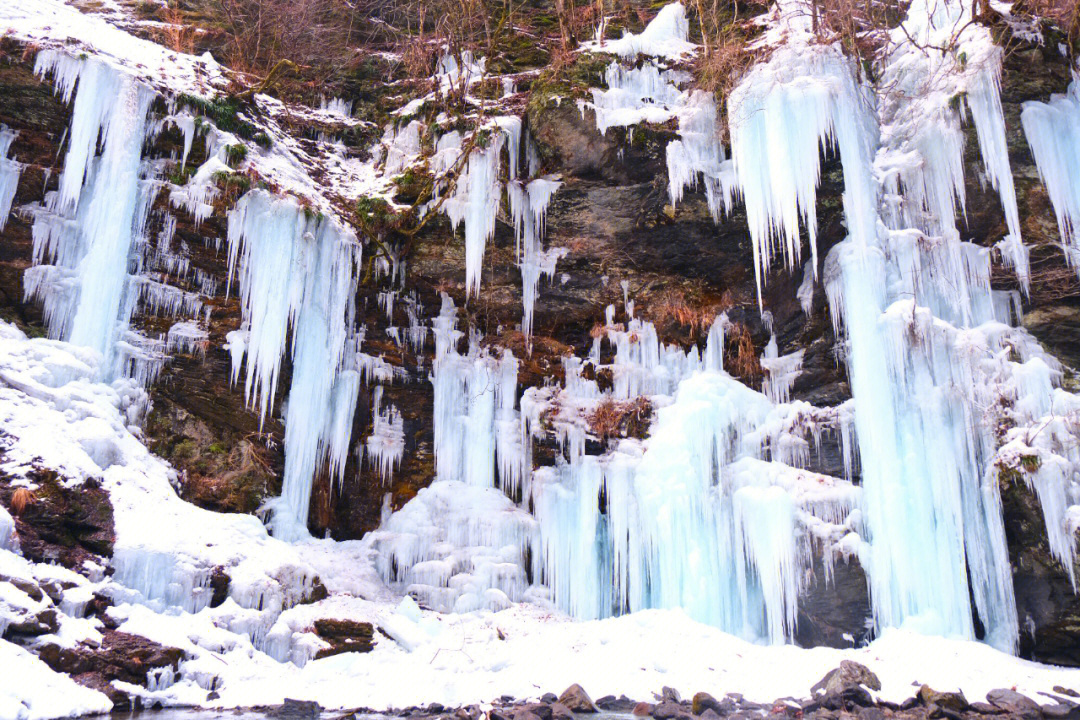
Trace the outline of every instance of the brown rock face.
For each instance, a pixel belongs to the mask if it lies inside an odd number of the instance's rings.
[[[321,618],[315,621],[315,631],[318,636],[330,643],[331,647],[320,649],[316,655],[316,659],[347,652],[369,652],[374,648],[373,633],[373,627],[371,623],[339,619]]]
[[[85,560],[97,560],[101,556],[111,556],[114,537],[112,505],[107,492],[94,480],[89,480],[78,486],[68,487],[54,471],[33,472],[31,476],[39,485],[38,489],[28,494],[30,498],[12,503],[18,491],[0,475],[0,503],[13,510],[22,555],[35,562],[54,562],[76,570],[81,569]],[[25,489],[21,494],[27,498]]]
[[[169,667],[175,670],[185,655],[182,650],[160,645],[143,637],[106,629],[100,648],[81,645],[75,648],[65,648],[55,645],[46,645],[39,650],[39,657],[54,670],[69,674],[80,684],[105,692],[114,703],[116,710],[130,709],[132,705],[128,696],[110,683],[115,680],[142,686],[146,685],[148,672]]]

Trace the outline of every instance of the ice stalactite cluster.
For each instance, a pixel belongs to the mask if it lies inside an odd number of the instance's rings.
[[[0,232],[4,228],[8,219],[17,188],[18,183],[22,170],[22,164],[9,156],[11,146],[18,133],[12,130],[5,125],[0,125]]]
[[[523,315],[521,329],[525,337],[531,337],[534,310],[541,275],[550,279],[554,274],[557,262],[567,251],[561,247],[545,251],[542,244],[545,217],[550,200],[560,185],[559,181],[537,177],[526,184],[511,182],[506,185],[517,238],[517,250],[522,280]]]
[[[1024,105],[1021,116],[1024,131],[1055,211],[1062,242],[1066,250],[1066,258],[1080,273],[1080,183],[1076,178],[1076,169],[1080,163],[1080,71],[1076,71],[1068,93],[1054,96],[1047,102],[1028,101]]]
[[[883,181],[882,218],[891,229],[916,228],[931,236],[957,236],[956,215],[965,211],[963,152],[965,143],[962,125],[969,113],[974,124],[987,181],[999,194],[1009,234],[998,244],[1026,291],[1028,279],[1027,252],[1022,242],[1019,217],[1008,153],[1000,94],[1002,48],[994,43],[989,27],[970,21],[968,9],[962,3],[919,0],[910,6],[903,27],[892,31],[891,50],[884,56],[881,86],[886,88],[880,112],[882,124],[881,150],[875,161],[875,169]],[[936,48],[951,48],[947,53]]]
[[[40,76],[52,75],[57,92],[66,103],[74,98],[67,150],[58,189],[48,195],[43,207],[33,209],[34,265],[27,273],[25,285],[28,298],[42,299],[50,336],[94,348],[106,358],[106,368],[111,367],[132,311],[128,266],[135,241],[143,233],[150,204],[157,189],[149,165],[142,161],[142,150],[147,131],[147,116],[154,92],[133,77],[94,57],[76,58],[60,51],[44,50],[37,54],[35,69]]]
[[[810,457],[810,440],[832,422],[804,403],[777,405],[722,370],[723,328],[727,318],[718,318],[703,356],[660,344],[650,324],[632,319],[625,330],[611,326],[605,335],[614,346],[614,363],[600,369],[612,371],[615,386],[607,393],[582,376],[580,361],[568,361],[565,390],[529,390],[521,402],[530,436],[551,424],[566,450],[566,459],[534,473],[530,489],[540,525],[540,574],[555,603],[579,617],[601,617],[653,607],[682,607],[693,617],[745,637],[782,643],[793,632],[797,593],[818,549],[831,562],[837,542],[855,529],[856,516],[848,517],[859,493],[849,482],[800,470]],[[602,456],[585,455],[585,440],[606,406],[630,408],[645,398],[657,409],[646,442],[624,439]]]
[[[869,578],[874,617],[879,627],[904,625],[946,635],[974,637],[973,609],[992,644],[1010,650],[1017,640],[1017,622],[994,466],[995,431],[1000,420],[1026,426],[1046,410],[1057,374],[1053,363],[1024,331],[1003,324],[1013,318],[1016,299],[990,290],[990,250],[959,241],[955,214],[963,208],[962,106],[950,101],[954,93],[966,92],[988,178],[999,192],[1011,235],[1004,240],[1021,281],[1026,275],[998,93],[1000,54],[982,29],[964,21],[961,3],[913,3],[904,30],[931,44],[956,34],[970,60],[959,67],[943,52],[902,47],[886,55],[881,75],[906,88],[881,102],[878,116],[854,65],[836,47],[807,42],[798,25],[809,21],[780,7],[777,20],[790,31],[786,42],[747,75],[728,101],[736,179],[747,210],[760,283],[774,255],[783,254],[790,268],[800,258],[802,225],[816,254],[814,206],[822,151],[837,150],[844,173],[844,210],[849,238],[832,249],[824,265],[826,291],[836,327],[843,330],[853,393],[863,492],[860,504],[866,537],[858,553]],[[930,87],[910,87],[934,77]]]
[[[671,58],[663,50],[663,44],[647,43],[630,53],[617,52],[609,42],[603,49],[624,56],[624,64],[614,62],[606,68],[604,78],[606,89],[592,89],[592,101],[578,100],[578,106],[582,113],[587,109],[593,110],[597,127],[603,135],[610,127],[631,127],[643,123],[661,124],[677,118],[679,139],[668,143],[666,154],[670,198],[673,204],[678,204],[687,188],[702,186],[714,219],[730,211],[735,188],[732,162],[726,159],[718,128],[716,105],[712,93],[686,87],[694,77],[683,70],[662,68],[663,58]],[[693,48],[688,42],[684,11],[680,4],[674,3],[665,7],[647,27],[642,36],[665,37]],[[639,66],[635,63],[639,54],[653,57]]]
[[[292,377],[285,419],[285,463],[282,498],[276,501],[271,524],[276,536],[305,537],[312,481],[324,462],[339,481],[347,455],[361,377],[357,358],[359,341],[351,332],[355,315],[354,300],[360,249],[352,233],[333,220],[306,213],[295,199],[275,197],[263,190],[253,190],[241,198],[229,215],[229,277],[236,273],[247,333],[229,336],[235,381],[244,356],[246,360],[245,397],[262,419],[273,409],[283,356],[289,350],[292,361]]]
[[[375,388],[372,404],[372,412],[373,422],[371,432],[365,442],[366,453],[372,465],[377,468],[380,478],[386,483],[392,480],[394,469],[400,465],[405,449],[404,426],[403,418],[399,410],[393,404],[383,408],[383,397],[384,387],[380,385]]]
[[[857,516],[848,517],[859,493],[849,482],[800,470],[810,458],[811,439],[826,431],[851,435],[832,417],[827,418],[805,403],[778,405],[722,372],[724,317],[717,320],[704,353],[661,345],[651,324],[633,318],[625,329],[609,320],[605,335],[615,355],[612,364],[599,367],[600,339],[587,363],[612,377],[613,388],[602,392],[577,358],[567,358],[565,388],[529,388],[515,410],[517,361],[510,355],[494,356],[471,343],[467,355],[456,352],[463,335],[448,297],[434,327],[438,355],[433,369],[435,450],[438,481],[388,518],[377,535],[378,563],[385,578],[441,609],[471,609],[495,599],[544,598],[578,617],[593,618],[653,607],[683,607],[695,617],[747,637],[783,642],[793,631],[797,592],[817,550],[832,561],[841,540],[853,532]],[[633,405],[659,408],[648,441],[625,439],[600,456],[586,455],[586,442],[595,436],[595,413]],[[532,470],[532,443],[553,436],[563,450],[556,466]]]
[[[522,332],[529,337],[540,278],[554,276],[556,263],[566,252],[559,248],[545,250],[543,246],[544,222],[547,206],[561,182],[537,176],[539,160],[529,132],[516,116],[495,116],[473,132],[483,133],[483,142],[471,143],[457,130],[442,131],[437,125],[429,128],[417,119],[406,124],[387,127],[376,154],[382,164],[382,173],[389,177],[406,171],[422,159],[421,137],[428,131],[438,134],[428,166],[436,179],[435,198],[432,202],[446,214],[455,230],[463,224],[465,249],[466,293],[470,298],[479,293],[486,246],[494,234],[500,204],[505,187],[516,233],[517,255],[522,278],[523,317]],[[504,154],[506,159],[505,179],[501,170]]]
[[[457,328],[457,312],[451,299],[444,294],[440,313],[432,325],[437,349],[431,378],[434,394],[433,425],[437,480],[384,522],[374,538],[379,571],[388,582],[397,583],[434,609],[465,611],[481,608],[500,609],[525,598],[529,585],[526,558],[536,532],[536,520],[512,502],[500,488],[511,493],[520,482],[522,467],[520,425],[516,409],[517,362],[509,352],[496,358],[470,340],[467,354],[460,355],[457,348],[464,333]]]

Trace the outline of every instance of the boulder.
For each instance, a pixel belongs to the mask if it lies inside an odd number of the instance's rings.
[[[924,684],[918,692],[918,697],[923,704],[929,706],[933,705],[942,708],[955,712],[963,712],[970,706],[963,694],[959,692],[940,692],[935,690]]]
[[[690,714],[681,704],[669,701],[664,701],[654,707],[651,716],[657,720],[675,720],[679,718],[689,718]]]
[[[694,715],[703,715],[706,709],[711,709],[717,713],[723,713],[720,702],[708,693],[704,692],[698,692],[693,696],[691,710]]]
[[[292,699],[286,698],[281,705],[268,709],[265,714],[269,717],[278,720],[317,720],[321,712],[322,708],[317,702]]]
[[[662,687],[660,699],[664,702],[682,703],[682,699],[680,693],[675,689],[668,686]]]
[[[811,689],[811,693],[815,694],[819,691],[823,691],[828,694],[840,692],[852,686],[864,686],[871,690],[880,691],[881,683],[877,676],[864,665],[850,660],[843,660],[838,668],[831,670],[817,683]]]
[[[573,712],[592,713],[598,712],[598,709],[588,694],[580,685],[575,683],[566,689],[558,698],[558,702],[565,706]]]
[[[987,699],[989,703],[1019,718],[1042,718],[1042,710],[1036,702],[1012,689],[995,689],[987,692]]]
[[[550,720],[572,720],[574,716],[570,709],[561,703],[556,702],[546,707],[550,707]]]
[[[647,717],[652,715],[653,705],[646,702],[639,702],[634,707],[631,712],[635,717]]]

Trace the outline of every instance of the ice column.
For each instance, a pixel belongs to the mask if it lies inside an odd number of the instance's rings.
[[[43,298],[50,335],[95,349],[106,358],[106,367],[111,366],[114,347],[130,315],[132,305],[124,300],[128,285],[128,264],[133,242],[141,233],[150,201],[140,184],[140,164],[148,112],[154,93],[129,75],[94,57],[77,59],[58,51],[46,50],[38,53],[35,69],[39,75],[53,74],[55,87],[65,101],[74,100],[68,147],[58,191],[47,198],[46,207],[37,210],[34,224],[35,266],[27,272],[27,294]],[[54,261],[52,266],[40,265],[48,259]]]
[[[312,481],[325,462],[333,476],[340,481],[349,444],[360,379],[355,338],[350,336],[359,249],[352,234],[330,219],[311,217],[292,198],[276,198],[263,190],[253,190],[239,200],[229,216],[229,274],[237,273],[244,318],[249,328],[247,337],[230,336],[235,375],[239,369],[237,353],[246,354],[245,394],[250,405],[258,409],[263,420],[273,407],[283,353],[291,330],[292,379],[285,421],[285,462],[282,497],[273,503],[272,531],[281,538],[305,537]]]
[[[1031,101],[1024,103],[1021,118],[1027,140],[1032,150],[1041,178],[1045,184],[1056,214],[1062,242],[1066,250],[1066,258],[1080,273],[1080,181],[1076,176],[1076,168],[1080,167],[1080,76],[1075,76],[1067,94],[1054,96],[1046,103]]]
[[[542,244],[546,211],[552,197],[560,185],[558,181],[538,177],[525,185],[513,182],[508,184],[508,194],[517,237],[519,262],[522,278],[522,291],[523,309],[522,332],[526,337],[531,337],[532,323],[540,276],[544,275],[550,278],[554,274],[557,261],[566,251],[560,248],[544,251]]]
[[[18,133],[12,130],[5,125],[0,125],[0,232],[4,229],[8,219],[22,169],[22,164],[8,157],[10,148]]]

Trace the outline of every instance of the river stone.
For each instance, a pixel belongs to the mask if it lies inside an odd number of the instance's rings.
[[[821,690],[828,694],[840,692],[852,686],[862,685],[871,690],[880,691],[881,683],[877,676],[864,665],[850,660],[843,660],[839,667],[830,671],[811,688],[812,695]]]
[[[681,703],[682,699],[680,693],[675,689],[668,686],[662,687],[660,699],[665,702]]]
[[[919,699],[926,705],[935,705],[956,712],[961,712],[967,709],[969,704],[963,694],[959,692],[941,692],[934,690],[924,683],[918,692]]]
[[[1042,711],[1038,704],[1029,698],[1012,689],[995,689],[987,692],[987,700],[993,705],[1021,718],[1038,718],[1042,716]]]
[[[678,703],[669,701],[659,703],[653,710],[651,716],[657,720],[674,720],[678,718],[690,718],[690,713]]]
[[[711,709],[718,713],[723,713],[719,702],[713,696],[706,692],[698,692],[693,696],[692,703],[692,713],[695,715],[702,715],[706,709]]]
[[[306,701],[286,698],[281,705],[273,708],[267,711],[266,715],[277,720],[314,720],[318,718],[321,712],[321,707],[316,701]]]
[[[556,702],[549,706],[550,708],[550,720],[571,720],[574,716],[570,709],[561,703]]]
[[[587,693],[580,685],[575,683],[566,689],[558,699],[558,702],[562,704],[573,712],[592,713],[598,712],[597,708]]]
[[[639,717],[647,717],[651,715],[653,710],[653,705],[646,702],[640,702],[636,704],[632,710],[632,715]]]

